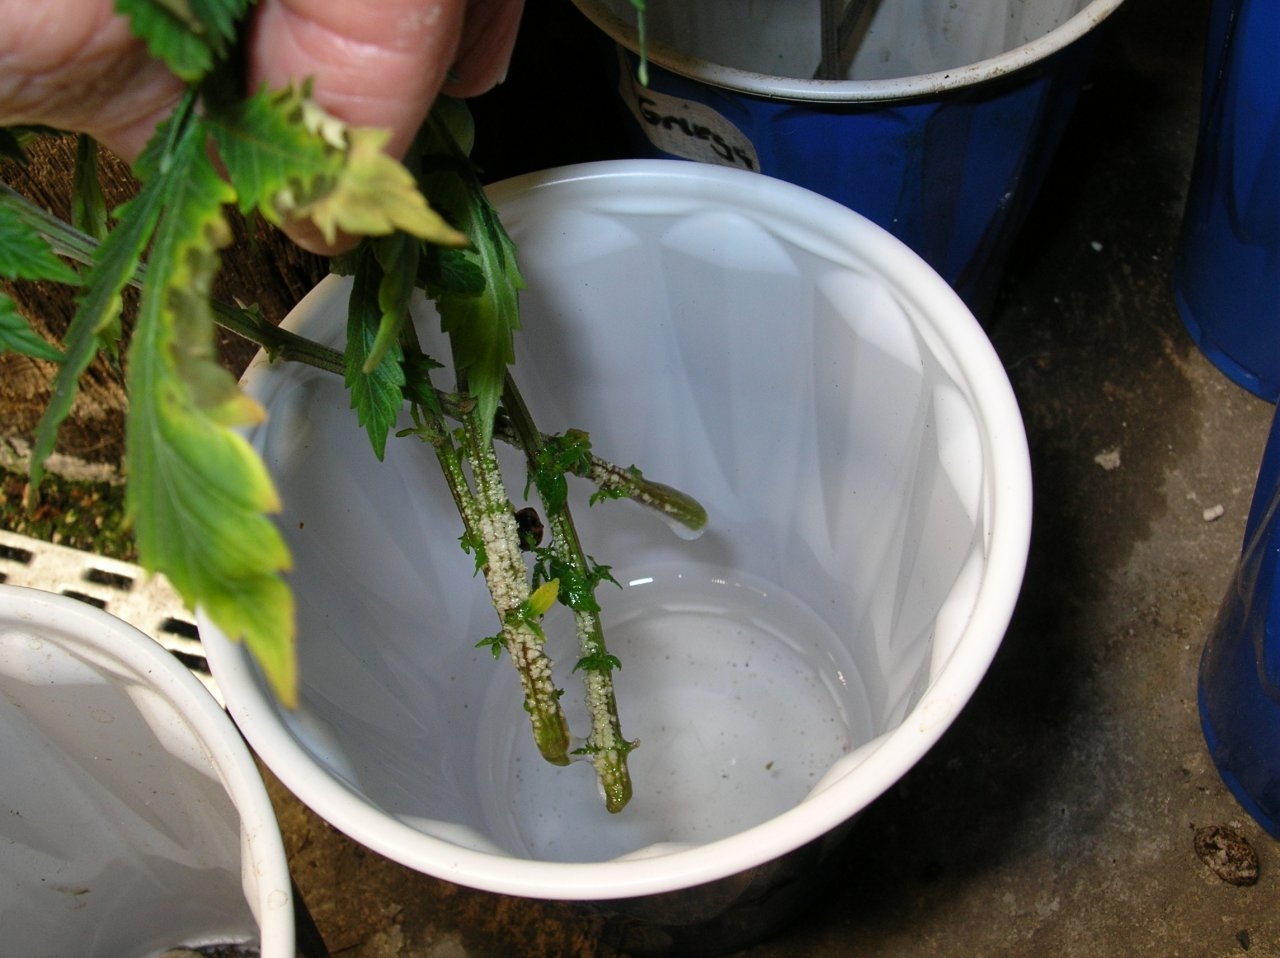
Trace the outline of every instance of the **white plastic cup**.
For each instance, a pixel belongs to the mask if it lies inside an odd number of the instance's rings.
[[[77,600],[32,589],[0,585],[0,814],[0,923],[3,953],[10,958],[148,958],[174,948],[224,945],[268,958],[294,957],[294,917],[291,884],[277,822],[258,771],[235,727],[207,691],[169,652],[127,623]]]
[[[556,769],[537,758],[511,666],[475,644],[499,628],[484,587],[458,546],[459,522],[428,445],[395,438],[376,462],[337,376],[256,360],[244,380],[270,416],[251,436],[279,484],[299,606],[301,706],[292,714],[276,704],[244,651],[202,623],[209,661],[232,714],[261,757],[296,795],[352,838],[405,865],[471,887],[536,898],[577,900],[660,920],[643,947],[699,937],[702,951],[744,943],[781,919],[763,901],[817,857],[835,832],[908,770],[945,730],[977,686],[1000,642],[1019,590],[1030,532],[1030,477],[1024,431],[1008,381],[982,329],[947,285],[897,239],[831,200],[767,177],[678,161],[627,161],[571,167],[507,181],[492,190],[526,275],[516,375],[543,430],[588,429],[597,453],[697,496],[711,515],[707,533],[687,542],[632,502],[586,505],[587,489],[575,484],[575,513],[588,553],[610,566],[622,588],[601,588],[625,733],[642,741],[631,762],[637,796],[618,816],[605,812],[587,763]],[[285,321],[291,329],[333,344],[343,341],[346,281],[328,278]],[[572,629],[554,612],[545,623],[572,725],[584,732]],[[447,356],[428,306],[418,306],[420,336],[436,356]],[[520,459],[506,456],[519,490]]]

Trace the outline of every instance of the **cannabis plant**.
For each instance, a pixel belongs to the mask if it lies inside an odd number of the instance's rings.
[[[461,542],[490,590],[498,632],[478,642],[515,662],[537,747],[548,761],[565,765],[575,752],[595,764],[610,810],[621,809],[631,794],[626,755],[634,746],[620,730],[611,676],[620,663],[606,646],[596,591],[609,569],[587,558],[568,509],[567,474],[596,482],[594,498],[632,497],[695,529],[706,520],[698,503],[627,468],[600,460],[581,431],[544,434],[530,416],[512,375],[521,277],[515,251],[468,158],[472,136],[467,110],[454,100],[437,102],[403,163],[384,155],[385,132],[345,125],[319,108],[306,85],[243,91],[236,53],[252,0],[206,0],[200,4],[120,0],[137,36],[186,83],[186,93],[134,165],[140,186],[134,197],[107,216],[93,173],[94,145],[81,141],[74,222],[62,222],[0,183],[0,276],[14,282],[50,281],[75,287],[78,306],[61,344],[37,335],[9,298],[0,295],[0,347],[59,364],[51,399],[35,432],[31,478],[37,484],[85,370],[98,353],[123,351],[128,400],[125,443],[126,503],[141,565],[166,576],[190,606],[199,606],[224,633],[246,643],[281,702],[294,707],[298,697],[293,596],[286,577],[291,557],[270,515],[279,505],[271,477],[241,432],[265,416],[214,357],[215,326],[222,325],[262,346],[275,361],[304,361],[344,377],[352,407],[378,458],[389,441],[425,440],[434,450],[462,520]],[[364,240],[334,266],[352,275],[345,350],[332,350],[266,323],[255,310],[218,302],[210,294],[230,232],[227,209],[274,224],[309,222],[331,243],[341,232]],[[557,601],[574,611],[591,731],[573,747],[545,646],[541,617]],[[493,443],[509,441],[523,450],[528,472],[515,480],[539,494],[543,515],[516,514]],[[433,300],[451,348],[448,358],[425,355],[408,318],[410,302],[421,291]],[[20,159],[25,142],[50,130],[0,130],[0,149]],[[121,294],[131,285],[140,288],[137,314],[125,336]],[[431,376],[445,364],[452,369],[455,390],[437,390]],[[531,530],[545,525],[545,544]]]

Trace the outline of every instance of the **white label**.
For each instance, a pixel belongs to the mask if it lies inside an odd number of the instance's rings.
[[[641,86],[635,78],[630,63],[620,49],[620,94],[649,140],[658,150],[682,158],[758,172],[760,168],[757,154],[753,145],[729,120],[705,104],[670,96]]]

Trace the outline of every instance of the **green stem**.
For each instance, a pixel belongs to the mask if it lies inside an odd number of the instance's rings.
[[[216,322],[229,331],[263,348],[273,361],[297,362],[337,375],[345,375],[345,361],[343,352],[323,345],[268,322],[256,311],[213,301]]]
[[[636,13],[637,34],[639,53],[639,61],[637,69],[637,77],[642,85],[647,87],[649,82],[648,69],[647,5],[645,0],[631,0],[631,4]]]
[[[486,453],[474,443],[475,424],[463,425],[459,446],[445,422],[430,408],[415,404],[412,413],[416,426],[408,431],[432,445],[464,526],[468,550],[476,550],[478,565],[501,623],[500,639],[517,670],[534,740],[545,760],[561,766],[570,763],[568,725],[560,705],[560,692],[553,683],[551,662],[544,650],[545,636],[530,609],[531,592],[518,541],[518,530],[491,445]],[[463,460],[470,461],[474,483],[468,481]]]
[[[628,498],[662,515],[695,533],[699,533],[705,528],[708,518],[705,508],[696,499],[673,487],[647,479],[636,466],[622,467],[589,453],[589,465],[585,468],[574,468],[572,473],[595,484],[600,495],[610,498]]]
[[[608,811],[617,813],[628,803],[632,794],[632,785],[627,764],[628,753],[638,744],[627,740],[622,734],[603,627],[598,609],[573,608],[583,663],[597,663],[582,667],[585,696],[591,722],[591,730],[585,744],[579,751],[591,760],[604,791]],[[591,572],[567,504],[554,508],[547,506],[547,521],[551,530],[551,549],[556,558],[573,568],[583,581],[591,581]],[[503,403],[511,425],[525,453],[531,471],[536,471],[538,454],[544,442],[512,377],[508,372],[504,386]]]
[[[592,454],[589,468],[574,468],[574,474],[594,482],[603,495],[629,498],[658,512],[696,532],[703,528],[707,520],[705,510],[697,501],[676,489],[648,480],[634,467],[621,467]],[[212,305],[219,325],[266,350],[273,359],[299,362],[341,376],[346,368],[342,352],[315,342],[267,322],[253,310],[213,301]],[[91,265],[99,242],[34,204],[7,185],[0,183],[0,204],[8,206],[44,238],[55,252],[83,265]],[[495,423],[495,435],[512,445],[520,445],[509,419],[500,412]],[[460,421],[464,413],[455,397],[437,391],[436,400],[448,416]],[[430,403],[421,383],[411,382],[405,388],[407,400],[425,405]],[[141,287],[146,266],[140,266],[131,281],[132,286]]]
[[[503,642],[519,673],[535,742],[546,761],[560,765],[569,764],[569,730],[560,702],[561,691],[554,684],[551,662],[544,649],[545,636],[529,608],[531,592],[520,542],[519,530],[491,440],[486,441],[479,415],[474,410],[462,418],[462,449],[471,467],[474,490],[474,533],[483,545],[485,558],[483,572],[502,625]]]
[[[40,207],[5,183],[0,182],[0,202],[17,214],[24,224],[42,237],[55,252],[83,265],[91,265],[98,241]]]

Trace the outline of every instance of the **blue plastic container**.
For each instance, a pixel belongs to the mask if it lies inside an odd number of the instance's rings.
[[[1232,380],[1269,401],[1280,399],[1280,0],[1215,0],[1205,61],[1205,87],[1198,147],[1175,267],[1174,296],[1185,325],[1204,354]]]
[[[1121,0],[957,0],[945,5],[914,0],[881,0],[845,80],[812,80],[821,52],[818,0],[779,0],[763,5],[733,0],[649,0],[649,86],[636,81],[638,40],[630,0],[574,0],[616,47],[616,80],[638,156],[685,158],[755,170],[812,189],[860,212],[907,243],[958,291],[980,320],[989,313],[1010,247],[1056,150],[1093,56],[1097,26]]]
[[[1215,763],[1226,784],[1248,812],[1273,835],[1280,839],[1280,415],[1273,422],[1246,527],[1242,556],[1203,652],[1199,680],[1199,706],[1203,732]]]

